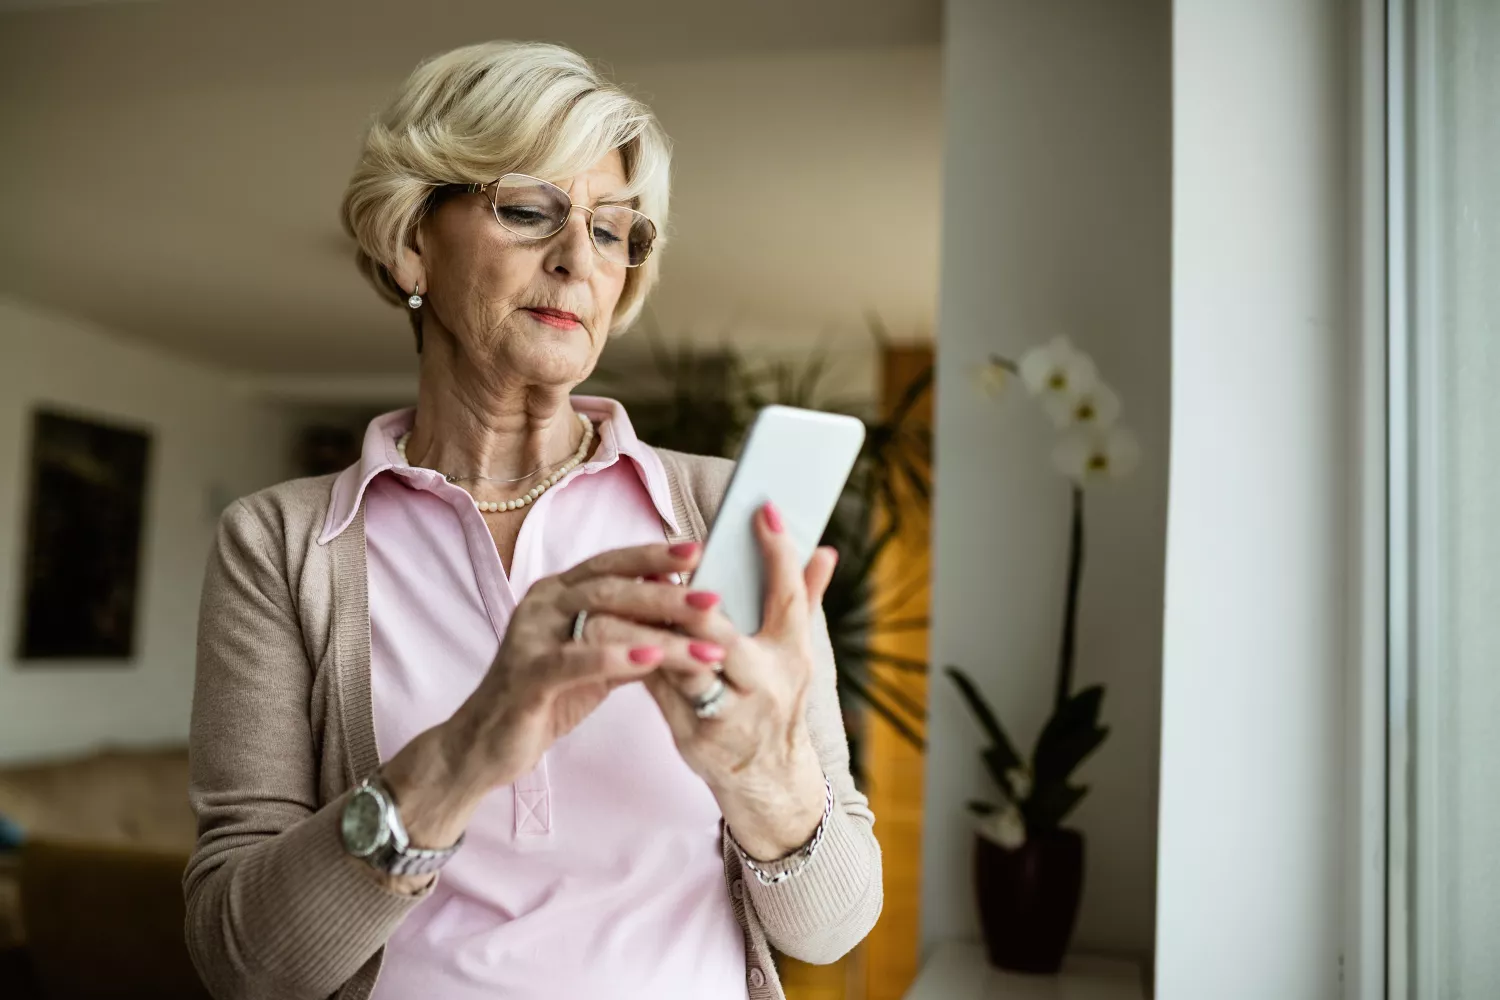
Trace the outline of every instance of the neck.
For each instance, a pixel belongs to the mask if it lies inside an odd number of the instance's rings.
[[[580,424],[568,399],[575,383],[540,385],[475,369],[479,366],[455,364],[451,342],[434,336],[424,345],[415,425],[405,451],[410,463],[461,477],[504,480],[528,477],[540,468],[541,474],[569,458],[580,444]],[[515,493],[514,485],[499,492]]]

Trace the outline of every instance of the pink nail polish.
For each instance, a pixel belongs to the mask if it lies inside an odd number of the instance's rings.
[[[703,591],[693,591],[686,595],[686,602],[692,607],[698,610],[710,610],[720,603],[720,596],[715,593]]]
[[[689,558],[697,553],[699,547],[697,542],[682,542],[671,546],[668,550],[669,554],[676,558]]]
[[[721,646],[713,643],[698,641],[689,644],[689,652],[695,658],[705,663],[716,663],[724,659],[725,651]]]
[[[778,533],[782,532],[784,528],[783,522],[779,512],[772,502],[767,501],[763,508],[767,524],[771,531]]]
[[[632,648],[629,653],[629,657],[632,662],[639,665],[650,665],[660,661],[663,653],[661,647],[649,646]]]

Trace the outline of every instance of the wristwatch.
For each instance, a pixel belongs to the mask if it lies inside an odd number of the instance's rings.
[[[365,861],[379,871],[398,876],[427,874],[438,870],[450,860],[462,844],[463,837],[449,847],[438,849],[413,848],[391,792],[377,776],[371,776],[359,786],[345,805],[341,820],[341,837],[346,852]]]

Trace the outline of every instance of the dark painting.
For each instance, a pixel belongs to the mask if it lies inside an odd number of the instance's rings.
[[[133,655],[149,438],[145,433],[53,412],[37,411],[33,418],[30,490],[19,658],[23,660],[91,659],[128,660]]]

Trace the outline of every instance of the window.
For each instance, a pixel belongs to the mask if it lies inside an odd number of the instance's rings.
[[[1392,383],[1391,468],[1406,467],[1405,483],[1392,476],[1392,620],[1410,623],[1410,642],[1393,644],[1392,706],[1390,996],[1437,1000],[1500,996],[1500,955],[1494,930],[1500,925],[1500,495],[1500,9],[1492,0],[1392,0],[1392,72],[1406,83],[1406,101],[1392,101],[1393,158],[1406,158],[1404,171],[1393,161],[1393,213],[1403,210],[1405,225],[1392,225],[1392,262],[1405,270],[1391,281],[1410,290],[1409,299],[1392,298],[1392,369],[1405,377]],[[1394,405],[1403,392],[1410,406]]]

